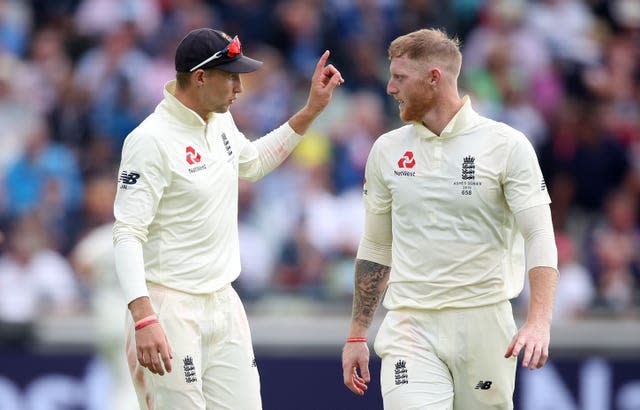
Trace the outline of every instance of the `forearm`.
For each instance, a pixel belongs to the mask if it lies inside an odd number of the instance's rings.
[[[555,296],[558,278],[558,271],[550,267],[534,267],[529,271],[530,297],[527,320],[529,322],[543,323],[550,326],[552,318],[553,305]]]
[[[555,244],[553,228],[549,205],[544,204],[527,209],[515,214],[516,221],[525,241],[525,246],[527,258],[527,267],[531,292],[531,296],[528,317],[528,321],[547,324],[551,324],[553,305],[558,277],[557,264],[557,249]]]
[[[283,162],[291,153],[303,138],[293,130],[288,123],[283,125],[261,138],[254,142],[257,149],[263,174],[267,174]]]
[[[366,336],[367,331],[371,325],[374,314],[380,302],[389,278],[390,267],[366,260],[356,259],[355,276],[355,283],[351,326],[349,335],[352,337],[362,337]]]
[[[321,110],[315,110],[306,105],[301,109],[288,120],[288,122],[291,127],[296,133],[300,135],[304,135],[320,113],[321,113]]]
[[[136,239],[131,237],[129,238],[117,238],[114,247],[116,273],[126,302],[128,303],[141,297],[148,296],[148,290],[146,286],[145,271],[142,244]]]
[[[155,314],[151,303],[149,297],[145,296],[134,299],[128,305],[128,307],[132,316],[134,323],[144,318]]]
[[[545,204],[526,209],[515,214],[516,222],[524,238],[526,255],[527,267],[528,273],[537,267],[542,267],[557,268],[557,251],[550,209],[549,205]]]
[[[302,137],[294,131],[287,122],[273,131],[253,142],[247,148],[247,157],[252,159],[245,162],[241,162],[239,166],[240,177],[252,181],[256,181],[263,177],[282,163],[291,153],[302,139]]]

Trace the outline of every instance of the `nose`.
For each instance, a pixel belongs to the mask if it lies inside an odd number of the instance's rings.
[[[387,84],[386,91],[388,95],[393,95],[397,93],[398,91],[396,87],[392,84],[392,80],[390,79]]]
[[[239,93],[243,92],[243,89],[242,82],[239,77],[238,79],[234,81],[233,89],[234,93]]]

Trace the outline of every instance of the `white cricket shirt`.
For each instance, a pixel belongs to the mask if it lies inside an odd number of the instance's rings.
[[[127,264],[116,264],[127,302],[147,294],[144,280],[184,292],[200,294],[213,292],[237,278],[241,270],[237,220],[238,196],[238,178],[257,180],[277,166],[293,149],[302,137],[295,133],[287,123],[255,142],[248,140],[237,128],[230,113],[219,114],[211,113],[206,122],[174,97],[175,80],[165,86],[163,102],[125,140],[119,172],[119,182],[114,207],[116,221],[114,227],[114,244],[135,240],[142,243],[143,259],[131,254]]]
[[[438,137],[420,123],[412,123],[382,135],[375,143],[368,158],[364,188],[364,202],[368,211],[378,214],[392,212],[392,265],[384,305],[387,309],[409,308],[433,309],[487,305],[515,297],[522,290],[525,272],[523,239],[515,226],[514,213],[537,205],[548,204],[550,200],[534,149],[523,134],[506,125],[483,117],[474,112],[467,96],[463,106]]]

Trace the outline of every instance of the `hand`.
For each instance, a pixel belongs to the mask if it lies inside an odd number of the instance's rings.
[[[138,360],[141,366],[148,368],[152,373],[162,375],[166,372],[172,372],[171,360],[173,357],[172,351],[165,334],[160,324],[155,323],[136,331],[135,335],[136,341],[136,349]]]
[[[308,99],[304,107],[301,109],[289,119],[289,123],[292,129],[299,135],[304,135],[312,123],[328,104],[332,96],[333,91],[337,85],[345,83],[339,71],[332,65],[325,66],[330,54],[329,51],[325,51],[318,62],[311,80],[311,85]]]
[[[328,104],[332,96],[333,90],[339,85],[344,83],[341,73],[331,64],[325,66],[330,54],[328,50],[323,53],[318,62],[311,80],[310,92],[307,103],[307,107],[316,115],[323,111]]]
[[[366,342],[353,342],[351,343],[346,343],[343,349],[342,357],[343,377],[344,384],[354,393],[361,396],[365,393],[368,387],[367,385],[370,381],[370,375],[368,365],[370,356],[368,347]]]
[[[505,358],[513,357],[517,357],[524,348],[524,353],[522,363],[522,367],[527,367],[532,370],[543,367],[549,356],[550,332],[550,325],[542,322],[531,322],[527,321],[513,338],[504,355]]]

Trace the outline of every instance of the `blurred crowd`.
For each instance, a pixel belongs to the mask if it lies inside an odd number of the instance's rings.
[[[107,311],[119,297],[114,271],[111,236],[112,212],[121,146],[126,136],[160,102],[164,83],[174,77],[173,54],[180,39],[191,29],[209,26],[240,36],[245,54],[266,62],[260,71],[243,76],[244,92],[231,108],[239,128],[252,140],[279,126],[304,102],[310,74],[322,50],[331,50],[330,61],[340,69],[346,81],[325,113],[285,164],[256,184],[240,181],[239,219],[243,271],[236,285],[251,311],[252,306],[338,307],[343,314],[350,311],[354,258],[363,224],[361,192],[365,160],[376,137],[399,124],[397,108],[385,91],[388,74],[387,45],[398,35],[423,27],[438,27],[461,38],[464,58],[460,89],[470,96],[475,110],[522,130],[536,148],[551,196],[560,272],[555,317],[565,321],[586,316],[639,317],[640,297],[640,3],[634,0],[175,0],[0,0],[0,230],[5,234],[0,253],[0,323],[26,323],[52,315]],[[526,290],[516,305],[526,304]]]

